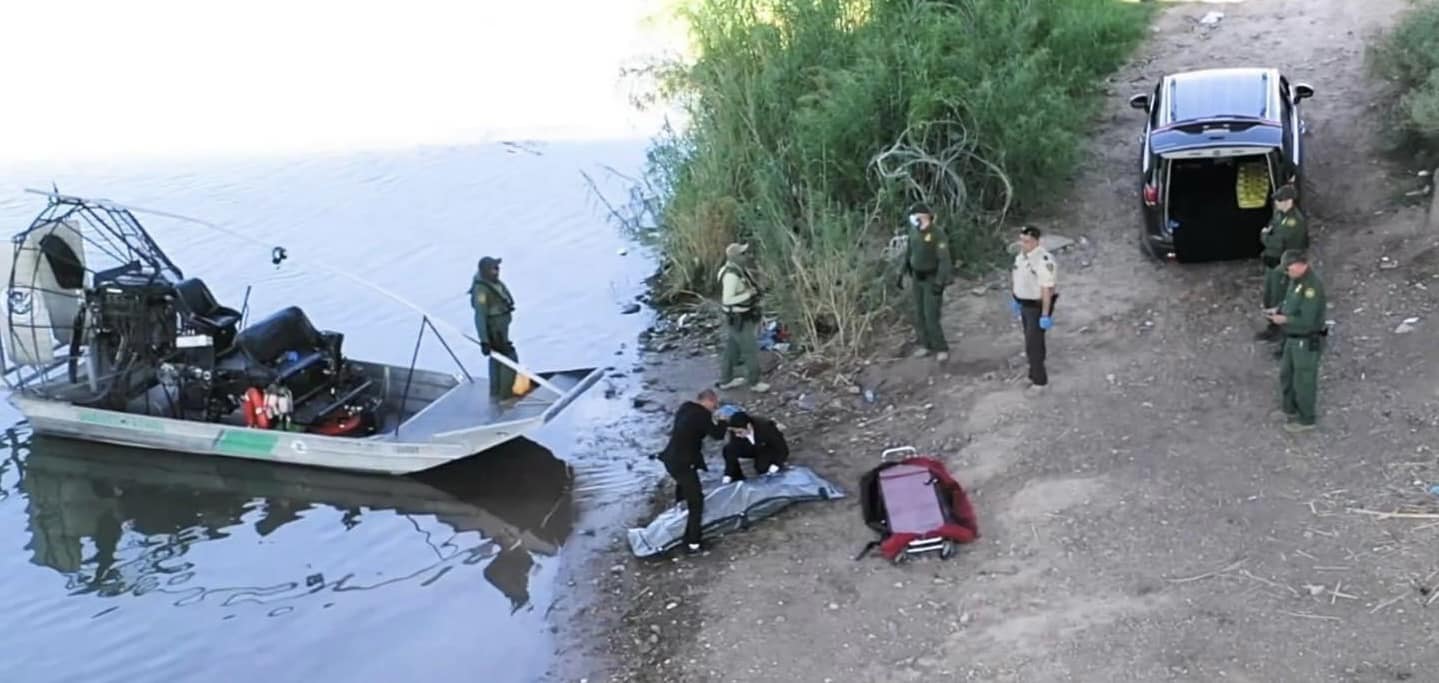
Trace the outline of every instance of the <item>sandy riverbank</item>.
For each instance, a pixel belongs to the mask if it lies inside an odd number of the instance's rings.
[[[1059,214],[1037,223],[1081,241],[1060,254],[1065,302],[1051,337],[1051,388],[1038,398],[1023,394],[1021,337],[1002,305],[1003,277],[954,288],[945,315],[956,357],[947,365],[882,356],[860,369],[780,367],[772,381],[781,392],[757,401],[740,391],[732,397],[781,419],[788,426],[796,459],[851,488],[884,446],[909,444],[942,455],[973,494],[985,537],[948,563],[930,560],[895,568],[877,558],[851,559],[872,534],[861,524],[854,500],[798,506],[746,533],[723,538],[703,557],[637,562],[619,540],[591,568],[600,600],[575,617],[594,666],[555,672],[557,681],[866,681],[943,680],[1027,681],[1354,681],[1425,680],[1439,670],[1439,564],[1435,520],[1382,518],[1365,512],[1437,504],[1416,482],[1439,482],[1431,435],[1439,422],[1438,368],[1429,334],[1394,332],[1404,318],[1429,319],[1439,278],[1439,236],[1425,230],[1424,209],[1399,200],[1413,175],[1381,161],[1372,138],[1376,87],[1363,75],[1362,50],[1370,31],[1386,26],[1404,3],[1276,0],[1223,5],[1225,19],[1212,28],[1195,21],[1214,6],[1182,3],[1167,9],[1133,63],[1111,79],[1108,108],[1095,124],[1089,162]],[[1321,430],[1292,437],[1274,419],[1277,369],[1266,348],[1251,341],[1259,269],[1252,263],[1160,268],[1139,255],[1134,175],[1139,119],[1124,100],[1170,70],[1272,62],[1319,92],[1307,103],[1311,226],[1338,333],[1321,369]],[[695,387],[712,381],[713,362],[679,347],[651,356],[649,389],[662,416]],[[873,405],[849,392],[881,381]],[[1381,255],[1398,259],[1398,268],[1379,268]]]

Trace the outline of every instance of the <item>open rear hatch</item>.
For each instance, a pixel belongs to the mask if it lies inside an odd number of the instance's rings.
[[[1261,251],[1260,233],[1272,215],[1270,196],[1280,177],[1282,128],[1260,119],[1237,118],[1175,126],[1155,132],[1151,144],[1163,160],[1162,174],[1165,227],[1172,235],[1176,260],[1187,262],[1252,258]]]
[[[1272,215],[1271,191],[1274,186],[1273,158],[1266,150],[1253,148],[1198,149],[1204,154],[1170,156],[1166,163],[1165,220],[1173,236],[1176,260],[1188,262],[1256,257],[1261,248],[1260,233]]]

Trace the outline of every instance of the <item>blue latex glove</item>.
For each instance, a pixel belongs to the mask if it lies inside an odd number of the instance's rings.
[[[1011,298],[1009,304],[1010,309],[1012,313],[1015,318],[1019,318],[1021,314],[1021,306],[1018,301]]]
[[[1050,316],[1041,316],[1039,320],[1039,326],[1041,330],[1049,330],[1052,326],[1052,320]]]

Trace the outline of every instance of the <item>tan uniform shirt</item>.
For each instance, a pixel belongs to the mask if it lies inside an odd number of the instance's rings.
[[[741,274],[741,267],[732,264],[728,264],[719,271],[719,277],[722,287],[721,304],[727,312],[743,313],[750,310],[755,292],[746,277]]]
[[[1042,247],[1037,247],[1026,254],[1021,250],[1016,255],[1012,273],[1013,293],[1016,298],[1038,301],[1042,299],[1042,287],[1048,287],[1057,292],[1057,265],[1049,253]]]

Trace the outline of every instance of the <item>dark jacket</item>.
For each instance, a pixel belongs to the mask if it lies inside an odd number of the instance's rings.
[[[706,469],[702,451],[703,441],[706,436],[718,440],[723,438],[727,430],[724,424],[715,422],[710,411],[695,401],[686,401],[676,410],[669,442],[658,457],[668,466]]]
[[[753,445],[744,437],[733,435],[727,447],[733,447],[735,457],[762,459],[768,463],[779,464],[785,463],[789,454],[789,448],[782,432],[774,421],[763,417],[750,417],[753,426],[755,439]]]

